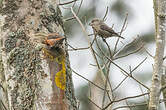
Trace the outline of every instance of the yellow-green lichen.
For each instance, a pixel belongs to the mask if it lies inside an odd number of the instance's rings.
[[[40,86],[39,85],[39,80],[37,76],[38,75],[41,73],[43,73],[42,68],[40,65],[41,61],[39,54],[39,51],[35,50],[35,49],[31,43],[22,39],[23,44],[22,42],[18,47],[15,47],[11,52],[10,50],[10,55],[8,59],[8,64],[9,66],[14,68],[14,72],[12,75],[10,80],[14,80],[12,81],[16,82],[16,86],[13,88],[11,88],[12,94],[12,98],[13,108],[17,110],[31,110],[33,109],[34,99],[36,94],[36,96],[38,95]]]
[[[23,31],[24,30],[17,30],[17,32],[10,32],[7,37],[4,44],[5,48],[5,51],[8,53],[9,52],[16,47],[17,40],[20,39],[24,40],[28,40],[28,36],[27,38],[25,34]],[[23,43],[25,42],[21,42],[19,43]]]
[[[2,15],[6,15],[5,19],[5,23],[2,28],[4,30],[9,29],[12,24],[14,23],[15,19],[17,19],[17,15],[16,12],[19,8],[18,4],[20,3],[19,0],[8,0],[4,2],[1,3],[3,4],[0,4],[0,14]]]

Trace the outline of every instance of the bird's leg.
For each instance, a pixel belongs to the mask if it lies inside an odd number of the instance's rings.
[[[103,42],[106,42],[106,39],[102,37]]]
[[[96,39],[96,35],[97,36],[96,34],[91,44],[91,47]]]
[[[93,42],[92,40],[91,47],[93,45],[94,41],[95,41],[97,36],[97,32],[93,29],[94,37]]]

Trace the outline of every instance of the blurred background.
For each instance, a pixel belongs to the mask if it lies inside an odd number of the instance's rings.
[[[121,30],[123,23],[128,12],[127,27],[121,35],[126,38],[120,42],[119,41],[118,49],[124,45],[130,43],[120,54],[122,55],[131,52],[139,47],[141,41],[144,43],[144,47],[138,52],[123,58],[116,60],[115,59],[115,63],[122,67],[124,70],[129,71],[134,68],[147,57],[145,61],[139,68],[134,71],[132,75],[144,84],[149,87],[151,86],[151,80],[152,70],[153,58],[149,56],[145,50],[147,50],[151,55],[155,55],[154,29],[153,3],[153,0],[83,0],[78,16],[84,25],[88,34],[92,34],[93,32],[92,28],[87,24],[94,18],[103,18],[105,14],[108,6],[108,11],[105,22],[111,27],[113,24],[113,28],[117,33]],[[104,88],[102,73],[98,69],[90,49],[84,49],[82,50],[75,50],[69,51],[70,61],[72,69],[78,73],[82,76],[99,85]],[[86,80],[79,76],[73,73],[73,81],[75,89],[76,96],[80,103],[80,110],[96,110],[100,109],[91,102],[92,101],[96,103],[99,106],[103,106],[101,105],[103,98],[103,91],[89,84]],[[66,34],[68,38],[68,42],[72,47],[77,48],[84,48],[88,47],[88,43],[79,23],[75,19],[71,20],[67,19],[73,16],[70,9],[67,9],[75,3],[72,4],[60,6],[60,8],[62,11],[63,17],[65,21],[65,28]],[[114,91],[114,95],[116,99],[120,99],[126,97],[133,96],[148,92],[147,89],[141,86],[135,81],[131,78],[127,77],[121,85]],[[109,75],[110,81],[112,88],[116,88],[119,83],[126,77],[117,67],[111,64],[110,69]],[[140,104],[148,101],[148,96],[126,100],[113,104],[113,108],[129,104],[129,105]],[[145,110],[148,108],[145,106],[138,106],[130,108],[121,108],[118,110]],[[117,38],[108,38],[107,41],[112,51],[114,49],[115,43],[117,40]],[[98,40],[101,47],[105,53],[108,53],[108,50],[106,46],[103,42],[101,38],[97,37]],[[78,0],[73,8],[74,11],[77,12],[81,3],[81,0]],[[68,0],[60,0],[60,3],[68,2]],[[101,67],[103,64],[102,60],[99,60]],[[95,36],[89,36],[92,41]],[[96,49],[97,53],[102,56],[102,54]],[[161,103],[160,110],[164,110]],[[107,104],[110,102],[108,100]],[[91,98],[90,102],[89,98]]]

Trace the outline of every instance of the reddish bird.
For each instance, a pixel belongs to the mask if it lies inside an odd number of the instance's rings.
[[[43,43],[47,45],[49,47],[51,48],[49,49],[54,48],[61,48],[64,40],[65,38],[65,37],[60,35],[57,33],[53,33],[49,34],[49,35],[45,37],[45,39]]]
[[[39,39],[40,42],[46,45],[43,47],[43,48],[46,54],[50,56],[50,55],[54,57],[55,59],[57,56],[64,55],[65,53],[65,52],[63,48],[63,42],[65,38],[66,37],[59,35],[61,34],[55,33],[46,34],[44,33],[38,33],[34,35],[36,36],[34,40],[37,39]]]

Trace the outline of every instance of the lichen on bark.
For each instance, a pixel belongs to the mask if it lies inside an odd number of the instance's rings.
[[[66,75],[66,83],[65,90],[60,89],[62,88],[57,88],[57,85],[55,83],[55,73],[59,73],[57,72],[60,71],[62,65],[56,62],[42,58],[44,55],[42,51],[43,47],[39,39],[35,40],[35,33],[45,33],[47,34],[55,32],[64,35],[64,30],[62,17],[61,12],[57,4],[56,0],[3,0],[0,6],[0,17],[4,17],[4,21],[0,28],[2,44],[1,46],[2,62],[4,70],[3,72],[7,86],[7,95],[9,103],[7,108],[11,109],[20,110],[25,110],[42,109],[42,108],[54,110],[58,108],[65,110],[77,110],[77,103],[76,99],[74,95],[74,91],[72,81],[70,66],[69,61],[69,57],[67,53],[67,44],[65,48],[66,52],[65,58]],[[68,104],[67,100],[70,102]]]

